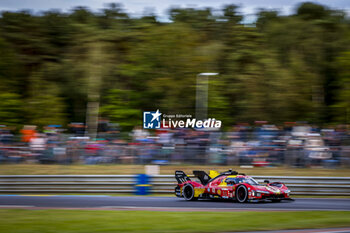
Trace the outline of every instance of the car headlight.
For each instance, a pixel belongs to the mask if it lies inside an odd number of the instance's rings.
[[[269,194],[271,194],[267,191],[257,190],[256,192],[258,193]]]
[[[290,190],[288,189],[284,191],[285,193],[289,194],[290,192]]]

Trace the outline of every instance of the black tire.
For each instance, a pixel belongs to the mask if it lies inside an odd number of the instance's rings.
[[[198,199],[199,198],[194,197],[194,189],[192,185],[191,184],[187,184],[183,187],[182,194],[185,200],[190,201],[194,201]]]
[[[281,202],[281,200],[279,199],[272,199],[271,201],[275,203]]]
[[[236,200],[240,203],[242,203],[247,202],[248,198],[248,191],[246,186],[244,185],[239,185],[236,189],[235,193],[236,197]]]

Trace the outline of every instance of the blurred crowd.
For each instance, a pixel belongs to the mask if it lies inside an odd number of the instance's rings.
[[[140,127],[136,127],[126,135],[121,134],[116,125],[102,125],[95,139],[85,135],[85,126],[81,123],[71,123],[67,129],[63,129],[60,125],[49,125],[40,130],[35,126],[29,125],[25,126],[17,134],[13,133],[11,128],[4,126],[0,126],[0,163],[22,163],[59,164],[106,164],[110,163],[121,164],[206,164],[242,166],[256,166],[260,167],[285,165],[293,167],[320,167],[335,168],[341,166],[350,166],[350,129],[345,125],[321,128],[303,123],[287,122],[281,126],[270,124],[266,122],[255,122],[254,126],[243,122],[234,126],[226,132],[200,129],[161,129],[154,131],[145,130]]]

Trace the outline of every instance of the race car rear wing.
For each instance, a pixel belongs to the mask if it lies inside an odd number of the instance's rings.
[[[175,177],[178,183],[180,184],[191,180],[183,171],[175,171]]]
[[[198,178],[203,185],[206,185],[210,179],[210,176],[204,171],[198,170],[194,170],[193,173],[197,178],[198,176]]]

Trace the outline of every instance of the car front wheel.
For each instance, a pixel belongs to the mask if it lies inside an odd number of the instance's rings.
[[[235,195],[236,193],[236,199],[239,203],[243,203],[247,201],[248,199],[248,191],[245,185],[239,185],[236,190]]]

